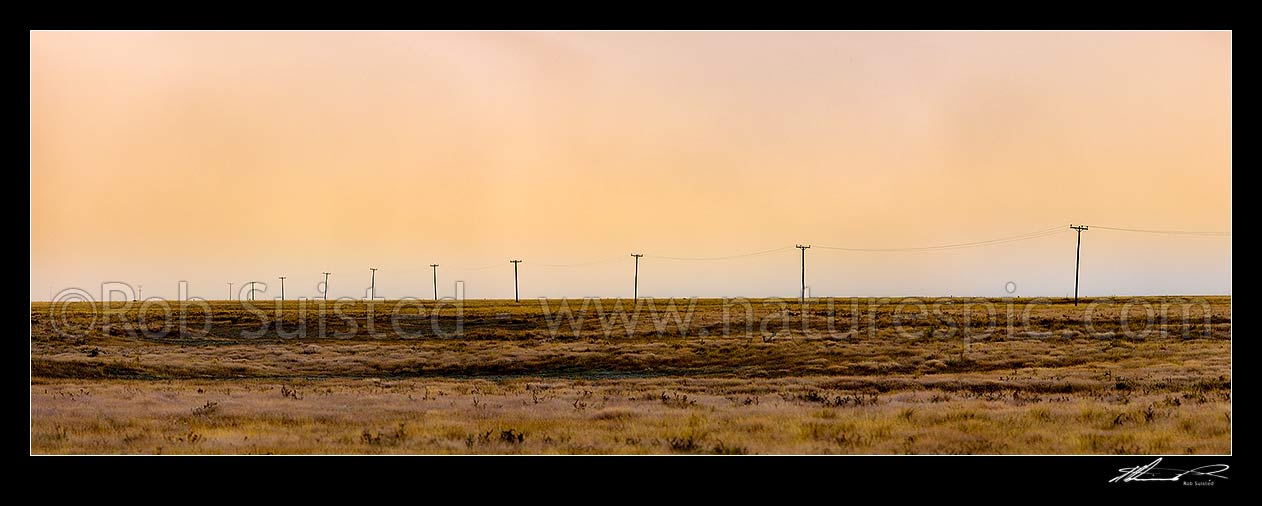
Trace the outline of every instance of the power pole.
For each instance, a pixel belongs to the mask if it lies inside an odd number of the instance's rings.
[[[248,295],[249,300],[254,300],[254,286],[255,282],[251,281],[250,284],[250,288],[249,297]]]
[[[281,288],[281,297],[282,303],[285,299],[284,292],[284,280],[287,278],[284,276],[279,276]]]
[[[810,245],[796,245],[795,247],[801,250],[802,265],[801,274],[802,272],[801,281],[801,296],[800,303],[804,304],[806,284],[805,283],[805,250],[810,248]]]
[[[138,288],[137,299],[143,301],[143,285],[138,285]]]
[[[233,284],[232,282],[228,282],[229,291],[228,292],[228,301],[232,300],[232,288]]]
[[[638,300],[638,262],[641,257],[645,255],[642,254],[631,254],[635,259],[635,272],[633,280],[633,300]]]
[[[515,302],[520,302],[519,298],[518,283],[518,264],[521,263],[521,260],[510,260],[514,267],[514,286]]]
[[[438,300],[437,293],[437,278],[436,271],[439,264],[430,264],[433,270],[433,275],[434,297],[435,302]]]
[[[323,272],[324,276],[324,280],[323,295],[324,300],[327,301],[328,289],[328,280],[329,272]]]
[[[370,286],[370,302],[375,300],[375,272],[378,268],[369,268],[372,272],[372,276]]]
[[[1075,277],[1074,304],[1076,307],[1078,303],[1079,270],[1080,266],[1081,238],[1081,232],[1090,228],[1084,225],[1076,226],[1071,225],[1070,228],[1077,231],[1077,249],[1076,254]]]

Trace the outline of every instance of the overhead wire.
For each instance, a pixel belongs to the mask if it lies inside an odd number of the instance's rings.
[[[1204,231],[1186,231],[1164,230],[1140,229],[1136,229],[1093,225],[1089,225],[1090,229],[1098,229],[1118,231],[1140,233],[1195,236],[1216,237],[1230,237],[1230,232]]]
[[[509,265],[505,262],[476,267],[472,267],[452,266],[451,269],[461,271],[480,271],[502,266]]]
[[[608,263],[620,260],[624,258],[630,258],[619,255],[621,256],[600,260],[566,264],[558,264],[536,263],[530,264],[536,266],[556,268],[578,267],[595,265]]]
[[[726,256],[706,257],[680,257],[661,255],[647,254],[646,257],[670,260],[683,261],[712,261],[751,257],[792,249],[789,245],[779,248]]]
[[[1042,238],[1070,231],[1062,225],[1017,235],[979,241],[936,245],[932,246],[891,248],[866,248],[844,247],[821,245],[814,245],[814,247],[830,250],[856,252],[907,252],[948,250],[997,245]]]
[[[1066,225],[1058,225],[1021,234],[977,241],[910,247],[869,248],[821,245],[814,245],[815,248],[834,251],[882,253],[943,251],[1000,245],[1045,238],[1065,233],[1070,231]],[[701,257],[693,257],[646,254],[644,257],[676,261],[718,261],[759,256],[789,250],[794,247],[785,246],[770,249],[732,255]],[[1126,232],[1189,236],[1216,237],[1230,237],[1230,233],[1210,231],[1186,231],[1126,228],[1090,225],[1091,229],[1109,230]],[[550,268],[564,268],[600,265],[623,260],[625,256],[620,256],[584,262],[558,264],[542,263],[530,263],[536,266]],[[497,263],[478,267],[453,267],[465,271],[478,271],[503,266]]]

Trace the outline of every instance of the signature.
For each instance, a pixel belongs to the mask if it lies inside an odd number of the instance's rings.
[[[1187,475],[1201,476],[1227,479],[1227,477],[1217,474],[1228,470],[1229,466],[1225,464],[1211,464],[1188,470],[1156,467],[1163,459],[1159,458],[1151,463],[1144,466],[1131,467],[1118,469],[1122,474],[1110,480],[1109,483],[1139,481],[1178,481]]]

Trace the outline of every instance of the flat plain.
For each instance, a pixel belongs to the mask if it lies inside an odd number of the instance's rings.
[[[583,454],[1222,454],[1231,452],[1231,301],[1229,297],[1116,297],[1108,300],[920,298],[787,300],[769,299],[611,299],[492,301],[213,301],[205,303],[31,303],[31,452],[38,454],[578,453]]]

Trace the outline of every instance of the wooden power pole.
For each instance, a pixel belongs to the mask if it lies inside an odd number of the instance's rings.
[[[1077,231],[1077,246],[1076,253],[1075,276],[1074,304],[1076,307],[1078,303],[1079,281],[1080,260],[1081,244],[1081,232],[1085,230],[1089,230],[1089,227],[1084,225],[1076,226],[1071,225],[1070,228]]]
[[[518,265],[522,260],[510,260],[514,267],[514,288],[515,302],[520,302],[519,298],[518,283]]]
[[[433,280],[434,296],[434,300],[436,301],[438,300],[437,293],[437,282],[436,271],[439,264],[430,264],[433,270]]]
[[[633,280],[633,300],[638,300],[638,262],[641,257],[645,255],[641,254],[631,254],[635,259],[635,272]]]
[[[802,257],[801,270],[801,280],[800,303],[804,304],[806,284],[805,283],[805,250],[811,247],[810,245],[796,245],[795,247],[801,250]]]

